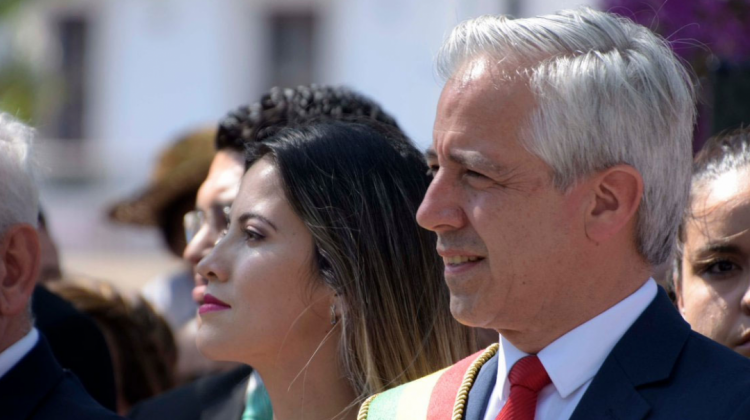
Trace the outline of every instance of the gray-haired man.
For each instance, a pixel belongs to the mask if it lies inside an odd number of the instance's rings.
[[[462,418],[474,420],[565,419],[703,419],[750,418],[750,362],[690,330],[650,276],[652,267],[666,260],[687,198],[691,158],[691,136],[695,115],[693,87],[688,74],[664,42],[642,26],[607,13],[584,9],[535,18],[512,20],[502,17],[483,17],[460,24],[444,44],[438,62],[447,81],[438,105],[433,144],[427,155],[435,177],[417,215],[422,226],[438,234],[437,251],[444,257],[446,281],[450,290],[453,316],[466,325],[495,329],[500,335],[500,344],[421,381],[434,390],[428,398],[419,398],[410,384],[369,400],[363,407],[370,419],[394,418],[393,412],[412,418]]]
[[[41,263],[40,244],[36,228],[38,213],[38,194],[32,170],[32,131],[6,114],[0,114],[0,415],[3,419],[58,420],[79,420],[120,419],[116,415],[106,410],[87,394],[78,380],[69,372],[63,370],[55,359],[47,342],[33,325],[30,301]]]

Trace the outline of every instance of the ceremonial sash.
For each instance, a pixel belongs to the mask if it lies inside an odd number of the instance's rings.
[[[497,351],[498,345],[494,344],[485,350],[476,353],[447,368],[427,376],[373,396],[366,400],[360,409],[357,420],[453,420],[462,418],[468,394],[480,369]]]

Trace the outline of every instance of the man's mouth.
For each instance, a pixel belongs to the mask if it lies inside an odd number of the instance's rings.
[[[482,257],[474,256],[449,256],[447,257],[443,257],[444,264],[453,266],[460,265],[470,262],[476,262],[484,259]]]

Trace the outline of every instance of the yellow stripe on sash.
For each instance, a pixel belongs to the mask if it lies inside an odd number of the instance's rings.
[[[428,409],[433,388],[441,376],[447,369],[446,368],[421,379],[413,382],[406,385],[399,398],[399,405],[397,411],[395,420],[406,420],[425,419],[427,415]]]

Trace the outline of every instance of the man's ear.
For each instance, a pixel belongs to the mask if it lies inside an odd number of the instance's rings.
[[[585,227],[587,237],[597,243],[604,242],[620,233],[636,214],[641,202],[644,187],[642,177],[636,169],[629,165],[621,164],[609,168],[597,174],[591,182],[593,192],[592,201],[585,215]]]
[[[18,224],[9,227],[0,241],[0,315],[7,316],[17,315],[26,310],[28,302],[36,284],[40,262],[40,247],[38,235],[35,228],[27,224]]]

